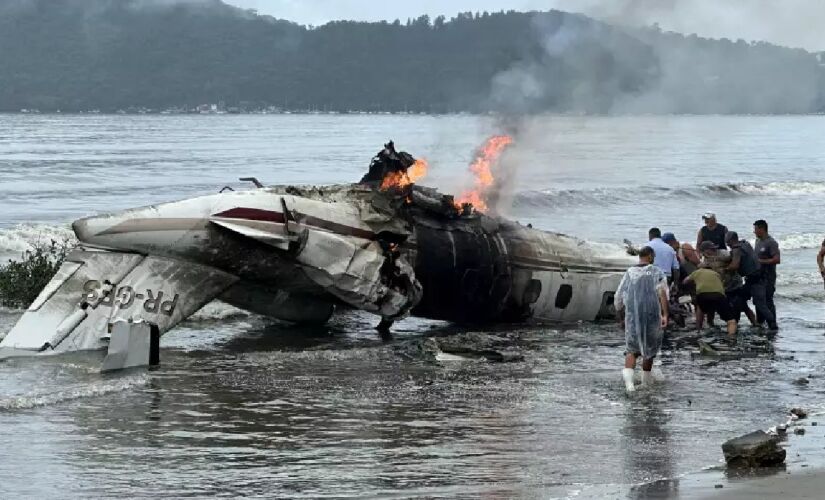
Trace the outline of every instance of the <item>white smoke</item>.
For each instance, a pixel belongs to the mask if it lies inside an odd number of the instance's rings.
[[[823,75],[818,56],[800,49],[795,50],[742,40],[706,40],[697,36],[663,32],[659,27],[640,28],[657,13],[672,12],[680,13],[688,7],[683,1],[657,2],[658,7],[646,12],[642,7],[650,2],[626,1],[616,2],[585,1],[580,10],[599,14],[602,22],[581,15],[554,11],[534,14],[530,36],[533,43],[512,65],[496,74],[491,81],[490,106],[497,111],[517,115],[545,111],[597,114],[764,113],[808,113],[820,109],[825,99],[820,87]],[[728,12],[728,19],[736,19],[738,10],[718,10],[719,17]]]
[[[746,1],[728,0],[551,0],[548,6],[562,10],[582,13],[609,23],[633,27],[650,26],[657,23],[663,30],[714,38],[743,39],[747,41],[763,41],[789,47],[797,47],[812,51],[825,51],[825,40],[822,36],[821,22],[825,17],[825,3],[818,0],[750,0]]]

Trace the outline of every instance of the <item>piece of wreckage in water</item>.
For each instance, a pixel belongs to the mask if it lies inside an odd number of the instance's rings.
[[[614,316],[613,297],[622,273],[633,262],[631,258],[601,256],[590,244],[567,236],[532,229],[507,220],[478,213],[460,215],[451,198],[430,188],[413,185],[381,192],[369,183],[318,187],[278,186],[227,192],[81,219],[72,225],[81,245],[66,258],[62,267],[0,344],[0,357],[109,348],[113,357],[110,329],[119,322],[149,322],[153,333],[163,334],[216,298],[244,310],[292,322],[324,323],[339,305],[365,310],[381,317],[383,325],[408,315],[465,323],[594,320]],[[129,338],[117,340],[121,348],[135,341],[126,328],[118,327]],[[141,339],[153,339],[146,328],[138,328]]]

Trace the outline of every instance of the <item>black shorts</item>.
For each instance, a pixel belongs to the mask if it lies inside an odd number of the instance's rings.
[[[697,305],[701,308],[702,312],[712,316],[717,313],[723,321],[730,321],[735,319],[735,315],[727,298],[724,294],[718,293],[701,293],[696,296]]]

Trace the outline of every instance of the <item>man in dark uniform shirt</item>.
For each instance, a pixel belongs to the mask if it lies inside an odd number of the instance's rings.
[[[768,223],[764,220],[756,220],[754,224],[754,233],[756,237],[756,244],[754,249],[761,268],[761,275],[758,281],[751,286],[751,292],[754,304],[757,311],[757,320],[760,324],[766,321],[771,330],[777,330],[776,311],[774,300],[777,273],[775,268],[781,261],[780,252],[778,244],[768,233]]]
[[[725,250],[726,248],[725,236],[728,230],[725,226],[717,222],[715,214],[711,212],[706,212],[702,217],[706,225],[699,230],[697,237],[697,243],[696,248],[698,249],[704,241],[708,241],[712,242],[718,250]]]

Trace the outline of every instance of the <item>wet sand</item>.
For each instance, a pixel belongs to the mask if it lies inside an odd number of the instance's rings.
[[[788,453],[785,463],[778,467],[754,469],[728,469],[720,458],[718,465],[665,480],[656,481],[631,487],[627,497],[636,500],[669,499],[743,499],[760,498],[802,499],[825,498],[825,432],[820,432],[819,423],[825,414],[819,412],[791,424],[787,435],[779,441]]]
[[[825,469],[795,473],[789,473],[774,477],[757,479],[736,485],[727,490],[723,489],[714,494],[709,494],[704,498],[726,499],[731,500],[761,498],[814,499],[822,499],[825,495]]]
[[[681,480],[679,486],[679,493],[673,496],[667,495],[659,496],[655,494],[643,495],[631,495],[631,498],[642,499],[667,498],[721,500],[760,499],[821,499],[825,497],[825,469],[818,468],[810,470],[806,469],[794,472],[785,471],[766,477],[743,479],[726,482],[707,481],[707,478],[699,477]]]

